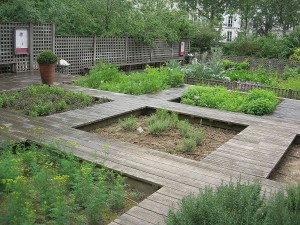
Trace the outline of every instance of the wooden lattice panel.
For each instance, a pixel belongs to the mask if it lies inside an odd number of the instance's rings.
[[[235,62],[239,62],[248,61],[250,65],[250,69],[256,70],[257,69],[260,67],[267,70],[277,72],[280,74],[281,74],[284,72],[284,68],[287,67],[293,68],[294,67],[299,67],[300,65],[300,63],[294,62],[287,60],[270,59],[256,58],[244,56],[225,56],[222,58],[227,59]]]
[[[115,38],[111,37],[107,38],[101,37],[97,37],[96,42],[96,61],[103,61],[108,63],[121,64],[125,61],[126,57],[126,38]]]
[[[27,55],[15,55],[14,52],[14,31],[16,27],[25,27],[29,28],[29,24],[20,24],[10,23],[8,24],[1,24],[0,27],[0,47],[1,45],[0,52],[0,58],[2,63],[16,61],[16,70],[17,72],[21,71],[25,71],[28,70],[29,66],[29,56]],[[0,65],[0,73],[4,73],[12,71],[11,70],[11,66],[13,65]]]
[[[127,63],[131,64],[134,63],[146,63],[150,62],[151,54],[151,48],[142,41],[140,40],[135,40],[131,38],[129,38],[128,41],[128,46]]]
[[[37,24],[33,25],[33,49],[34,65],[34,69],[38,69],[38,65],[36,61],[36,58],[39,53],[44,50],[52,50],[52,43],[53,45],[52,37],[53,33],[52,26],[51,24]]]
[[[91,68],[93,65],[93,56],[94,38],[92,37],[67,36],[56,36],[55,45],[56,53],[60,58],[64,59],[69,63],[71,64],[69,70],[70,73],[78,73],[85,69],[86,68]]]
[[[168,42],[159,41],[155,41],[155,42],[153,50],[152,61],[159,61],[163,59],[171,59],[172,57],[172,48],[171,44],[167,43]]]

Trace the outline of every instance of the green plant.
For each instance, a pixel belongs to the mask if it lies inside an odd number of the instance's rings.
[[[228,92],[225,88],[221,87],[214,87],[194,86],[196,87],[191,87],[183,93],[182,100],[181,102],[185,104],[189,104],[198,106],[230,111],[237,112],[242,112],[250,114],[259,115],[269,114],[274,111],[278,103],[278,100],[273,92],[264,90],[251,90],[248,94],[242,95],[236,92]]]
[[[297,68],[293,68],[285,67],[284,70],[284,72],[282,76],[283,80],[287,80],[289,78],[295,78],[300,77],[300,70]]]
[[[274,111],[279,101],[274,93],[269,91],[263,90],[252,90],[249,94],[245,96],[244,101],[241,107],[241,111],[248,114],[259,115],[259,116],[263,115],[268,114]]]
[[[290,60],[295,61],[300,61],[300,48],[296,48],[298,49],[295,49],[293,54],[289,57]]]
[[[197,196],[191,195],[182,200],[179,210],[170,209],[166,221],[166,225],[198,225],[200,220],[202,224],[225,224],[236,225],[240,224],[265,225],[272,225],[276,224],[280,225],[289,224],[298,224],[300,217],[299,205],[300,193],[300,185],[289,187],[285,194],[283,190],[273,194],[267,199],[261,194],[262,190],[260,184],[243,184],[240,182],[235,183],[231,182],[228,184],[222,184],[214,190],[211,188],[206,188],[200,192]]]
[[[125,130],[135,130],[137,127],[137,122],[135,117],[131,116],[130,117],[120,120],[119,119],[119,123],[120,123],[122,128]]]
[[[149,133],[153,134],[157,134],[165,131],[169,129],[170,129],[170,124],[168,120],[160,120],[156,121],[148,125],[148,129]]]
[[[42,144],[39,146],[27,142],[14,145],[2,146],[0,153],[0,190],[1,194],[0,215],[0,224],[24,224],[66,224],[79,222],[85,224],[106,224],[109,217],[114,217],[116,212],[124,209],[126,196],[124,180],[122,176],[104,168],[96,167],[93,163],[83,162],[75,157],[72,153],[65,153],[65,149],[58,150],[57,147],[63,148],[52,144]]]
[[[128,75],[122,72],[119,72],[116,66],[100,63],[96,68],[91,71],[88,75],[80,78],[73,83],[76,85],[104,90],[115,92],[126,93],[135,95],[139,95],[147,93],[152,93],[171,87],[175,87],[182,86],[184,82],[184,77],[183,72],[179,69],[175,68],[173,69],[169,69],[165,67],[157,68],[152,68],[148,66],[143,72],[133,72]]]
[[[235,67],[237,63],[234,62],[229,60],[222,60],[222,65],[225,70],[231,69],[235,68]]]
[[[45,51],[40,52],[37,57],[37,62],[40,64],[53,64],[57,63],[58,57],[53,52],[49,50],[45,50]]]
[[[184,138],[183,145],[180,149],[181,152],[192,152],[196,149],[197,145],[196,141],[192,138]]]
[[[3,102],[1,107],[24,111],[23,112],[27,115],[34,116],[43,116],[48,115],[52,113],[70,110],[72,109],[81,108],[91,105],[95,103],[103,103],[109,101],[106,99],[99,99],[97,100],[83,93],[79,92],[77,93],[70,91],[65,90],[59,87],[55,87],[44,85],[38,86],[30,86],[25,89],[21,91],[12,91],[5,93],[0,94],[0,103]]]

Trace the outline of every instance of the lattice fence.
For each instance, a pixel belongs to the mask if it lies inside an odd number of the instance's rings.
[[[81,70],[85,68],[91,68],[93,65],[93,57],[94,41],[93,37],[89,37],[67,36],[69,37],[63,36],[56,36],[55,41],[55,52],[59,57],[64,59],[69,63],[71,64],[69,71],[71,73],[77,73]]]
[[[95,57],[96,55],[95,62],[102,61],[109,63],[120,64],[127,61],[125,61],[126,55],[126,38],[116,38],[112,37],[108,38],[98,37],[96,39],[96,48]]]
[[[55,32],[53,29],[52,24],[35,24],[37,25],[33,25],[33,67],[34,69],[38,69],[38,65],[36,61],[37,54],[44,50],[52,50],[53,48],[53,39],[52,41],[53,36],[53,32]]]
[[[226,59],[230,60],[234,62],[239,62],[248,61],[250,65],[250,69],[255,70],[261,67],[267,70],[276,72],[280,74],[281,74],[284,72],[284,68],[287,67],[293,68],[294,67],[300,67],[300,63],[287,60],[269,59],[260,58],[256,58],[244,56],[223,56],[224,59]]]
[[[0,47],[0,73],[11,72],[11,65],[5,63],[16,62],[16,72],[32,70],[37,70],[38,66],[36,59],[38,53],[44,50],[53,50],[59,57],[64,59],[70,63],[69,73],[79,73],[86,68],[92,68],[97,61],[102,61],[115,64],[122,66],[130,65],[153,64],[159,61],[159,63],[174,59],[183,59],[179,54],[179,43],[169,43],[162,41],[156,41],[152,48],[144,43],[143,41],[130,38],[98,37],[66,36],[55,36],[55,26],[52,24],[28,24],[12,23],[8,24],[0,24]],[[21,27],[28,28],[30,36],[29,55],[14,55],[14,31],[16,27]],[[189,43],[187,40],[185,44],[186,53],[189,51]]]
[[[25,71],[29,69],[29,56],[27,55],[15,55],[14,52],[14,31],[16,27],[20,27],[29,28],[29,24],[11,23],[9,24],[0,24],[0,47],[1,45],[0,52],[0,62],[3,63],[17,62],[16,65],[16,71]],[[3,73],[11,70],[12,65],[6,64],[8,65],[0,65],[0,73]]]

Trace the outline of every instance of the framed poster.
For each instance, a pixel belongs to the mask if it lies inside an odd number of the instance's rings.
[[[19,55],[24,54],[29,54],[29,35],[28,28],[15,28],[15,41],[14,39],[15,47],[15,54]]]
[[[180,56],[186,55],[185,54],[185,43],[186,42],[182,41],[180,43]]]

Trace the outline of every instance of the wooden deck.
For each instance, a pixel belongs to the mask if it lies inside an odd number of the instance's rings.
[[[285,184],[266,179],[282,157],[295,137],[300,131],[300,113],[291,101],[287,106],[284,101],[273,115],[260,117],[184,105],[168,101],[180,97],[182,92],[183,88],[171,89],[153,95],[133,96],[77,87],[61,85],[65,88],[86,93],[96,97],[106,97],[112,100],[111,102],[40,118],[30,118],[2,109],[0,113],[0,126],[7,126],[11,129],[10,133],[11,137],[19,140],[50,141],[58,139],[63,143],[77,142],[74,153],[79,157],[96,162],[116,171],[122,171],[125,175],[151,184],[158,189],[156,192],[111,223],[110,225],[130,225],[165,224],[164,219],[170,207],[178,208],[177,203],[185,196],[191,193],[197,193],[206,186],[217,186],[224,182],[234,181],[240,179],[244,182],[260,182],[267,194],[285,187]],[[246,128],[233,138],[224,144],[200,162],[182,158],[161,152],[102,137],[74,128],[84,125],[107,119],[130,112],[141,109],[146,107],[155,108],[165,108],[179,113],[208,119],[208,120],[240,125]],[[37,126],[43,130],[41,135],[35,135],[33,131]],[[299,105],[299,101],[294,101],[295,105]],[[287,112],[285,117],[285,105]],[[292,119],[289,115],[293,115]]]

